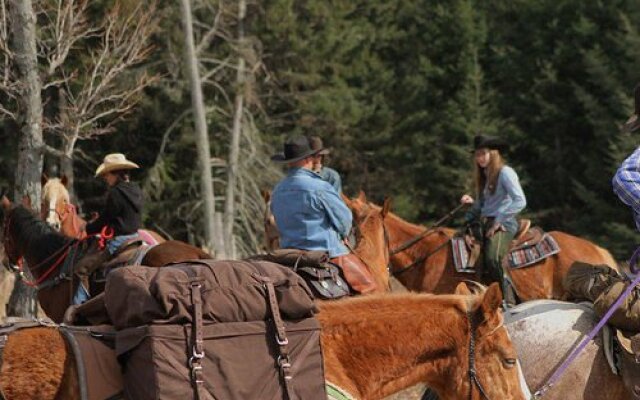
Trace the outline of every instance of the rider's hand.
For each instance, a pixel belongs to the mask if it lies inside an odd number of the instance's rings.
[[[496,233],[500,231],[506,231],[506,229],[502,224],[498,223],[494,223],[492,227],[487,231],[486,236],[488,238],[490,238],[494,236],[495,234]]]
[[[461,197],[460,202],[462,204],[469,205],[474,203],[474,199],[470,195],[466,194]]]
[[[92,222],[98,219],[99,217],[99,213],[94,211],[90,213],[90,216],[89,221]]]

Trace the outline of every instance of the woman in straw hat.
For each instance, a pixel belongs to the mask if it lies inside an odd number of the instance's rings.
[[[106,203],[100,215],[87,225],[86,230],[88,235],[100,233],[113,237],[107,243],[107,248],[110,254],[115,253],[119,246],[136,235],[141,226],[141,220],[143,205],[143,192],[137,184],[130,182],[129,170],[140,168],[137,164],[130,161],[121,153],[115,153],[105,156],[102,164],[97,168],[95,176],[103,179],[108,187]]]
[[[505,164],[501,154],[509,147],[506,142],[499,138],[491,136],[479,135],[474,138],[474,147],[472,151],[474,159],[474,177],[477,201],[467,194],[463,195],[460,201],[464,204],[471,204],[473,208],[466,214],[465,219],[468,224],[479,223],[481,227],[479,235],[482,242],[484,258],[484,265],[483,274],[488,280],[501,283],[503,294],[507,295],[507,284],[502,266],[502,259],[508,251],[510,243],[519,228],[515,217],[526,207],[526,199],[517,174],[513,169]]]

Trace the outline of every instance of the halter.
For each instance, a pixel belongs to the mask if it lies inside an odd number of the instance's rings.
[[[475,355],[476,333],[477,324],[474,317],[475,314],[467,311],[467,319],[469,323],[470,332],[469,347],[469,367],[468,374],[470,386],[468,400],[472,400],[472,395],[474,386],[476,387],[481,395],[481,397],[487,400],[490,400],[484,388],[480,382],[479,379],[476,368],[475,359]]]

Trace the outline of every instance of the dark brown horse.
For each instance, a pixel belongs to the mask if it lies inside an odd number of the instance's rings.
[[[437,228],[425,233],[425,227],[410,223],[389,212],[383,222],[389,238],[389,247],[391,251],[413,241],[415,243],[391,256],[392,274],[409,290],[436,293],[452,293],[462,280],[481,280],[473,274],[457,272],[454,266],[450,241],[456,231],[448,228]],[[572,264],[577,261],[593,264],[605,264],[617,270],[616,262],[608,251],[586,240],[561,232],[550,232],[562,250],[557,254],[528,267],[508,270],[519,298],[523,301],[534,299],[564,299],[565,293],[562,282]],[[380,207],[367,202],[365,194],[361,192],[357,198],[345,200],[354,214],[357,225],[369,215]],[[363,235],[378,234],[373,232],[366,233],[362,227]]]
[[[321,303],[318,317],[322,330],[321,337],[325,376],[328,381],[352,395],[353,399],[370,400],[381,399],[395,392],[420,382],[427,382],[444,399],[501,399],[524,400],[515,351],[502,324],[501,297],[498,285],[492,285],[485,294],[473,296],[439,296],[420,294],[378,295]],[[31,328],[10,335],[6,348],[0,383],[10,400],[80,400],[74,361],[58,331],[50,328]],[[253,393],[251,398],[260,398],[260,393]]]
[[[55,322],[62,322],[65,311],[70,304],[79,284],[79,279],[73,270],[74,260],[69,257],[78,257],[82,254],[91,254],[99,251],[97,240],[84,240],[71,239],[59,233],[41,220],[29,209],[23,206],[13,206],[5,196],[0,202],[4,211],[4,233],[3,242],[7,261],[14,265],[21,265],[21,259],[25,260],[33,279],[30,284],[38,289],[38,298],[45,313]],[[142,260],[142,264],[158,268],[169,262],[177,262],[193,259],[204,259],[211,258],[207,253],[198,248],[180,241],[167,241],[152,248]]]

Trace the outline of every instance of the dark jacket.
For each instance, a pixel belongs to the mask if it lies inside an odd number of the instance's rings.
[[[138,185],[130,182],[121,181],[113,187],[109,189],[107,196],[106,204],[98,219],[91,223],[87,224],[86,230],[87,234],[95,234],[100,232],[104,226],[108,226],[112,228],[115,236],[125,235],[129,235],[134,233],[141,228],[141,219],[143,204],[143,195],[142,191]]]

